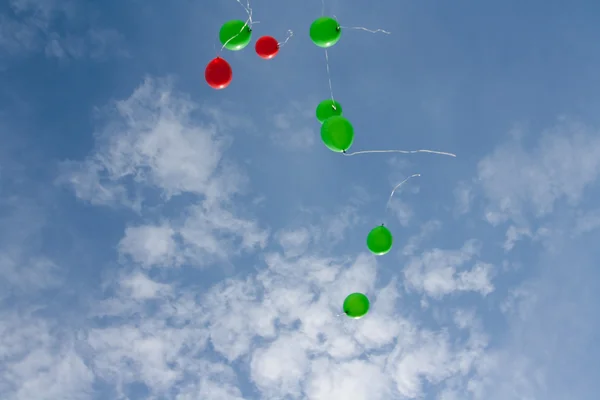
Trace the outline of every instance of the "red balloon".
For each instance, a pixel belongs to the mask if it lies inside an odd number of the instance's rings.
[[[270,59],[274,57],[278,52],[280,47],[278,41],[274,38],[270,36],[262,36],[256,41],[255,48],[256,52],[258,56],[264,59]]]
[[[227,87],[231,82],[232,78],[232,69],[229,63],[225,60],[219,57],[217,57],[210,61],[206,67],[205,72],[205,79],[209,86],[215,89],[223,89]]]

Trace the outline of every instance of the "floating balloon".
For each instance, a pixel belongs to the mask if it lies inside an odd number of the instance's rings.
[[[316,109],[316,116],[320,123],[322,123],[329,118],[333,116],[342,116],[342,107],[340,103],[331,99],[320,102]]]
[[[232,69],[228,62],[222,58],[218,57],[209,62],[205,70],[205,79],[209,86],[215,89],[223,89],[227,87],[231,82],[232,78]]]
[[[345,118],[341,116],[332,116],[324,121],[323,125],[321,127],[321,138],[325,145],[331,150],[335,152],[344,152],[350,148],[354,139],[354,129],[351,123]]]
[[[255,48],[256,52],[258,56],[264,59],[270,59],[274,57],[279,51],[280,46],[277,40],[270,36],[262,36],[256,41]]]
[[[381,225],[371,230],[367,237],[367,246],[372,253],[376,255],[383,255],[387,253],[391,250],[393,242],[393,237],[391,233],[385,226]]]
[[[364,294],[360,293],[353,293],[347,296],[343,304],[343,312],[349,317],[357,319],[362,317],[368,313],[370,307],[370,303],[368,299]]]
[[[325,48],[331,47],[337,43],[341,36],[341,27],[335,19],[328,17],[321,17],[313,22],[310,27],[310,37],[314,44],[320,47]]]
[[[246,47],[251,42],[252,31],[245,21],[238,20],[232,20],[225,23],[220,29],[219,36],[220,41],[226,49],[234,51],[240,50]]]

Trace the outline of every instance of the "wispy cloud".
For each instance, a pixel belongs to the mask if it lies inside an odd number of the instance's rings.
[[[112,106],[99,111],[103,118],[104,124],[96,136],[97,146],[95,152],[82,162],[65,162],[61,181],[72,185],[80,198],[94,203],[111,205],[118,204],[139,208],[146,199],[142,192],[147,189],[156,189],[165,200],[185,192],[203,197],[207,205],[228,199],[243,187],[243,177],[234,167],[222,161],[223,150],[227,144],[227,139],[214,124],[193,123],[190,113],[198,107],[186,96],[172,93],[169,80],[156,80],[148,78],[128,99],[115,102]]]
[[[10,0],[8,13],[0,15],[0,56],[6,64],[10,58],[24,56],[41,51],[47,56],[62,59],[77,59],[87,57],[100,60],[110,56],[127,56],[124,37],[115,29],[97,25],[94,19],[82,9],[82,5],[74,1],[44,1]]]
[[[481,244],[474,240],[470,240],[458,251],[446,251],[438,249],[431,250],[411,259],[405,269],[404,273],[408,288],[417,290],[435,298],[439,298],[457,291],[472,291],[487,295],[494,290],[492,279],[494,272],[493,266],[487,263],[476,261],[470,270],[462,266],[479,254]]]
[[[17,296],[30,295],[38,291],[55,288],[63,282],[62,272],[58,265],[42,251],[40,241],[45,222],[45,217],[43,209],[33,201],[24,196],[15,195],[11,198],[0,201],[0,223],[2,227],[0,231],[0,286],[3,292],[2,296],[19,295]]]
[[[307,150],[320,140],[320,134],[317,128],[318,123],[312,109],[299,103],[293,102],[285,109],[274,114],[271,118],[272,128],[271,139],[275,145],[289,151]]]
[[[495,224],[511,219],[521,224],[528,215],[541,217],[551,213],[557,200],[564,199],[572,205],[578,204],[586,188],[597,179],[600,169],[600,142],[594,129],[570,120],[564,120],[557,126],[544,132],[533,150],[529,151],[516,139],[505,144],[479,162],[478,176],[488,202],[486,217],[489,222]]]

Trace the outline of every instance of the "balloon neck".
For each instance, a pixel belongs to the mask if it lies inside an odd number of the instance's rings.
[[[341,31],[341,26],[337,26],[336,29],[337,32]]]

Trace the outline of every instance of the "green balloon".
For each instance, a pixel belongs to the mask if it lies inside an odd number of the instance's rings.
[[[341,27],[335,19],[328,17],[321,17],[313,22],[310,27],[310,37],[314,44],[320,47],[325,48],[331,47],[338,42],[341,36]]]
[[[352,145],[354,138],[354,129],[351,123],[345,118],[341,116],[332,116],[324,121],[321,128],[321,137],[323,142],[331,151],[338,152],[343,152],[348,150]]]
[[[234,51],[240,50],[246,47],[251,42],[252,31],[245,21],[238,20],[232,20],[225,23],[221,28],[219,34],[219,39],[226,49]]]
[[[316,116],[320,123],[322,123],[329,118],[333,116],[342,116],[342,107],[340,103],[331,99],[320,102],[316,109]]]
[[[368,298],[364,294],[360,293],[353,293],[347,296],[343,304],[343,311],[347,316],[352,318],[357,319],[362,317],[368,313],[370,307],[370,303]]]
[[[387,253],[391,250],[393,242],[393,238],[392,233],[384,226],[382,225],[375,228],[370,231],[367,237],[367,246],[372,253],[376,255],[383,255]]]

